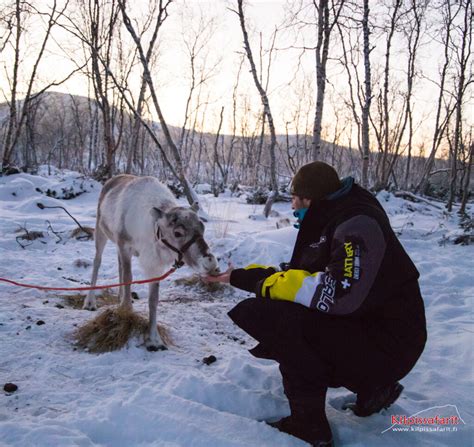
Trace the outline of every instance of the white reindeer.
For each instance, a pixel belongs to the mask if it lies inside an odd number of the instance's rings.
[[[117,245],[120,282],[132,282],[131,257],[137,256],[144,274],[148,278],[162,276],[176,261],[180,264],[185,263],[201,274],[214,274],[218,271],[215,257],[210,253],[209,248],[203,237],[204,226],[193,208],[182,207],[178,206],[170,190],[156,179],[152,177],[140,177],[129,175],[117,175],[106,182],[99,197],[95,235],[95,254],[91,284],[95,287],[104,248],[108,238]],[[166,348],[157,330],[156,314],[159,297],[159,282],[149,283],[149,331],[145,341],[148,351],[156,351]],[[120,305],[132,309],[131,289],[130,285],[120,287]],[[84,302],[83,309],[96,310],[97,306],[94,291],[90,291]]]

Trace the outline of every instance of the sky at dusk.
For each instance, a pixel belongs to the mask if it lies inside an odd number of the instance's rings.
[[[183,126],[185,109],[191,81],[189,56],[186,50],[197,34],[201,35],[199,43],[203,48],[195,59],[198,76],[201,69],[208,74],[200,94],[199,109],[206,117],[202,125],[205,131],[216,132],[220,110],[224,107],[223,132],[232,132],[232,95],[241,61],[244,56],[242,34],[237,15],[229,9],[238,7],[236,1],[194,1],[185,2],[178,1],[169,6],[169,15],[160,32],[160,42],[153,73],[161,107],[168,124]],[[247,2],[245,11],[251,43],[258,70],[263,66],[263,84],[268,86],[269,99],[278,133],[304,131],[304,127],[310,130],[314,112],[315,82],[315,52],[309,49],[303,54],[301,47],[311,48],[315,46],[316,28],[310,25],[300,29],[297,37],[294,28],[285,27],[291,10],[287,1],[251,1]],[[425,37],[419,52],[419,65],[420,77],[415,81],[414,95],[418,142],[432,137],[431,122],[433,118],[437,92],[436,81],[442,48],[435,43],[428,43],[428,37],[436,33],[435,27],[425,29]],[[334,52],[328,63],[326,98],[323,131],[330,137],[337,129],[342,130],[352,118],[347,103],[347,78],[342,65],[335,59],[342,54],[337,30],[333,34]],[[71,58],[79,65],[84,58],[83,48],[62,29],[56,27],[44,58],[39,65],[37,86],[66,77],[74,67]],[[251,109],[248,120],[255,123],[260,112],[260,100],[249,70],[248,62],[244,58],[237,95],[237,114],[245,115]],[[27,78],[42,35],[43,24],[36,19],[30,19],[26,26],[27,32],[23,49],[21,77]],[[398,36],[394,42],[391,69],[393,91],[406,89],[405,61],[406,47]],[[68,81],[52,90],[86,96],[91,94],[86,75],[77,73]],[[12,49],[8,47],[1,53],[0,96],[3,101],[8,100],[8,74],[12,59]],[[384,47],[383,39],[372,36],[373,50],[371,57],[373,79],[381,78]],[[146,16],[148,2],[141,0],[129,7],[130,14],[138,20]],[[383,19],[379,3],[373,2],[371,7],[372,19],[375,23]],[[140,78],[138,65],[128,85],[131,91],[137,92]],[[277,26],[279,30],[275,40],[269,70],[268,64],[273,33]],[[131,48],[129,37],[126,30],[122,30],[122,40]],[[197,89],[190,110],[197,108]],[[298,108],[306,117],[298,122],[297,115]],[[76,11],[74,20],[79,20],[80,14]],[[351,133],[346,129],[346,140]],[[263,50],[260,58],[260,44]]]

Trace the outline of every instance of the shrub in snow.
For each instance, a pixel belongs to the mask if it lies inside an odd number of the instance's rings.
[[[24,172],[21,169],[15,166],[6,166],[1,173],[3,175],[7,176],[22,173],[20,172]]]
[[[37,169],[37,174],[44,177],[53,176],[59,176],[61,175],[61,171],[57,168],[53,166],[49,165],[40,165]]]
[[[247,195],[246,202],[249,204],[254,204],[261,205],[265,204],[268,198],[269,192],[270,191],[266,190],[260,188],[251,192]]]
[[[467,245],[474,243],[474,226],[472,217],[467,214],[463,214],[460,218],[459,225],[462,230],[464,234],[458,235],[454,238],[454,244]]]
[[[276,201],[279,202],[291,202],[292,200],[292,195],[286,192],[280,192],[278,196]]]
[[[38,238],[42,238],[44,237],[44,233],[40,231],[29,231],[25,229],[24,228],[25,232],[18,236],[17,237],[17,241],[18,239],[32,241],[38,239]]]
[[[430,177],[423,192],[427,196],[443,200],[447,199],[449,195],[449,181],[447,172],[439,172]]]
[[[70,177],[65,179],[61,180],[56,184],[49,185],[49,187],[42,187],[44,188],[37,187],[36,190],[44,195],[58,199],[67,200],[74,198],[86,192],[90,192],[99,186],[95,181],[82,177],[72,178]]]
[[[93,179],[103,184],[104,183],[110,178],[110,167],[103,165],[99,165],[95,170],[92,175]]]
[[[195,188],[196,193],[201,194],[208,194],[212,193],[212,188],[210,184],[206,183],[201,183],[203,184],[199,184],[195,185],[194,190]]]
[[[280,218],[276,223],[276,228],[278,229],[290,226],[291,224],[290,219],[288,218]]]
[[[453,242],[454,242],[455,245],[461,244],[459,245],[469,245],[473,243],[474,243],[474,235],[472,234],[464,234],[456,237]]]
[[[267,189],[257,188],[259,189],[254,190],[247,194],[246,200],[248,204],[265,204],[271,191]],[[285,192],[280,191],[277,197],[276,202],[291,202],[291,195]]]
[[[181,184],[174,182],[168,181],[166,184],[166,186],[170,189],[174,196],[178,199],[183,196],[184,196],[184,190]]]
[[[17,243],[24,249],[28,246],[32,244],[34,240],[40,239],[41,243],[45,244],[48,243],[43,240],[45,236],[43,232],[39,231],[30,231],[25,228],[27,227],[23,227],[16,231],[17,233],[22,231],[24,232],[15,237]]]
[[[462,214],[460,218],[459,225],[466,233],[471,233],[474,229],[474,225],[472,217],[467,214]]]
[[[239,197],[243,194],[244,194],[245,187],[236,182],[233,182],[230,186],[229,191],[230,189],[231,194],[236,196]]]

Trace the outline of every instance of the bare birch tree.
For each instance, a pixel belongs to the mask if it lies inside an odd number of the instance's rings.
[[[460,0],[461,18],[461,22],[456,28],[458,41],[452,43],[456,50],[456,57],[457,65],[456,69],[455,100],[455,115],[453,148],[451,152],[451,164],[450,175],[449,196],[447,206],[448,211],[451,211],[455,197],[457,170],[457,163],[462,141],[462,128],[463,108],[466,91],[467,86],[473,81],[472,66],[468,63],[472,57],[471,47],[472,41],[472,4],[471,0]]]
[[[15,148],[28,115],[30,107],[30,102],[50,88],[61,84],[70,77],[72,73],[62,80],[48,83],[37,91],[33,92],[37,78],[39,67],[45,53],[46,47],[50,39],[53,27],[57,25],[57,21],[64,13],[68,5],[68,0],[59,8],[56,0],[54,0],[52,5],[48,12],[41,11],[34,5],[19,0],[15,0],[12,14],[8,20],[12,31],[9,35],[13,37],[13,64],[10,85],[9,117],[6,135],[3,146],[2,171],[7,170],[11,164]],[[27,65],[32,68],[26,79],[26,91],[21,101],[19,99],[20,72],[27,72],[26,64],[22,58],[22,52],[27,50],[21,48],[23,35],[26,31],[24,23],[27,17],[34,14],[45,18],[46,22],[44,33],[39,40],[39,48],[32,62]],[[27,158],[25,168],[30,167]]]
[[[446,86],[449,66],[451,59],[451,50],[450,46],[453,21],[457,14],[453,14],[451,3],[446,1],[442,10],[443,20],[440,31],[443,48],[443,61],[438,84],[438,93],[436,109],[436,115],[433,128],[433,134],[431,142],[431,150],[424,166],[422,174],[418,183],[415,188],[415,192],[425,192],[428,184],[429,177],[434,165],[436,155],[440,146],[445,130],[449,120],[449,113],[443,114],[446,109],[444,107],[446,92]]]
[[[238,15],[243,36],[245,50],[251,69],[252,76],[256,87],[259,93],[264,111],[264,117],[268,124],[270,132],[270,145],[269,149],[270,159],[270,186],[272,191],[266,201],[263,213],[265,217],[269,216],[272,206],[278,195],[278,186],[276,160],[275,150],[276,142],[276,135],[274,123],[267,92],[263,87],[257,71],[249,41],[247,29],[246,30],[245,17],[243,7],[243,0],[238,0],[238,11],[234,11]]]
[[[381,119],[382,126],[381,131],[381,143],[380,147],[381,151],[379,161],[377,164],[377,188],[385,188],[389,182],[390,168],[390,160],[389,155],[393,146],[393,138],[390,138],[391,130],[391,111],[389,100],[390,91],[392,86],[390,82],[391,78],[391,66],[392,46],[393,40],[399,21],[401,14],[402,0],[394,0],[388,12],[389,18],[389,22],[385,30],[386,35],[384,60],[383,81],[383,87],[381,93],[380,103]]]
[[[142,135],[143,127],[141,122],[146,104],[147,83],[143,75],[141,79],[138,99],[135,105],[135,112],[132,118],[132,123],[131,136],[128,147],[127,154],[127,159],[125,173],[131,173],[137,160],[139,152],[139,148],[143,145],[144,135]],[[141,30],[137,31],[141,40],[153,24],[153,18],[158,14],[157,22],[162,24],[166,14],[166,8],[160,8],[157,0],[149,1],[148,8],[147,17]],[[151,37],[148,49],[146,53],[146,59],[150,64],[153,55],[153,51],[158,33],[159,27],[155,27]],[[142,155],[141,158],[142,159],[140,168],[143,173],[144,166]]]
[[[318,160],[321,156],[321,135],[324,105],[324,101],[327,78],[327,64],[331,34],[334,27],[338,22],[345,0],[331,1],[331,5],[329,5],[329,0],[320,0],[316,6],[316,0],[312,0],[317,12],[317,40],[315,52],[316,64],[316,82],[317,90],[315,116],[314,121],[312,146],[313,160]]]
[[[470,187],[471,173],[472,167],[474,160],[474,142],[472,136],[472,132],[469,139],[468,150],[467,148],[468,153],[466,159],[466,167],[465,172],[464,181],[462,185],[462,193],[461,204],[459,212],[461,215],[466,213],[466,209],[467,203],[471,193]]]
[[[364,66],[364,90],[362,112],[362,127],[361,131],[362,143],[362,174],[361,178],[363,187],[367,188],[369,185],[368,177],[369,161],[370,143],[369,126],[369,117],[372,98],[371,68],[370,59],[370,54],[371,50],[370,45],[370,40],[369,17],[370,12],[368,0],[364,0],[362,28],[363,30],[363,44]]]
[[[89,161],[90,167],[94,169],[98,179],[105,180],[115,174],[116,168],[116,155],[120,145],[124,122],[123,103],[120,98],[114,94],[110,71],[115,63],[120,64],[120,43],[117,37],[119,22],[119,10],[116,0],[74,0],[75,10],[68,15],[62,25],[64,29],[70,33],[82,47],[85,61],[84,73],[91,85],[91,94],[95,100],[91,107],[90,117],[92,121],[97,107],[100,118],[95,129],[99,132],[94,139],[101,144],[94,148],[93,159]],[[75,54],[70,56],[73,60],[77,58]],[[121,79],[122,83],[126,83],[126,79]]]
[[[150,63],[145,50],[127,11],[127,4],[126,0],[118,0],[118,4],[122,14],[123,23],[137,48],[143,71],[143,75],[150,93],[155,112],[157,113],[159,120],[167,145],[170,150],[176,166],[172,166],[166,158],[168,166],[183,188],[185,196],[190,204],[195,206],[202,214],[203,210],[200,207],[198,196],[194,191],[187,177],[182,157],[178,147],[174,141],[167,124],[160,106],[155,86],[151,72]],[[165,13],[158,16],[155,22],[155,29],[157,33],[167,15],[167,9],[172,0],[159,0],[159,10]],[[151,43],[147,51],[153,51]],[[158,140],[155,134],[155,144]]]
[[[362,162],[361,169],[361,183],[366,189],[369,185],[368,173],[370,158],[370,137],[369,118],[372,99],[372,92],[371,69],[370,54],[372,50],[370,43],[370,32],[369,16],[370,12],[368,0],[364,0],[362,13],[362,17],[358,18],[360,14],[359,8],[355,7],[350,9],[351,13],[346,24],[338,23],[338,27],[342,49],[342,63],[347,74],[348,85],[349,89],[349,100],[347,104],[352,112],[353,118],[357,128],[357,140]],[[358,50],[361,46],[359,42],[362,39],[364,76],[362,81],[359,74],[359,59]],[[357,31],[356,43],[352,42],[351,37],[353,31],[351,22],[355,22]]]

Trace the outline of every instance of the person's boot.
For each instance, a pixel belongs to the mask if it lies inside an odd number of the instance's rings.
[[[274,422],[268,422],[266,423],[282,432],[292,435],[307,442],[313,447],[333,447],[332,433],[324,410],[305,399],[305,402],[297,401],[290,401],[291,415]]]
[[[404,388],[400,383],[396,382],[389,385],[377,387],[370,391],[359,392],[357,395],[357,400],[355,404],[348,404],[343,407],[344,409],[349,408],[359,417],[366,417],[385,409],[386,409],[397,400]]]

